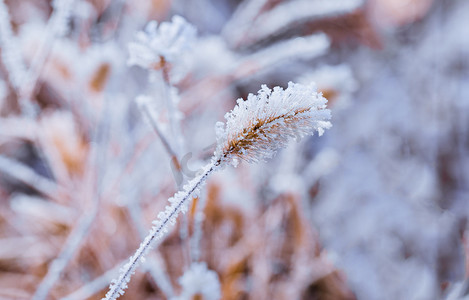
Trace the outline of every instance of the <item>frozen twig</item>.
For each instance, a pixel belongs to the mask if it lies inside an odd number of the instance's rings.
[[[144,116],[160,139],[166,151],[171,159],[171,164],[173,167],[177,187],[180,190],[183,179],[181,164],[177,156],[179,156],[170,144],[167,138],[160,128],[157,117],[151,104],[152,99],[144,95],[137,97],[137,102]],[[188,235],[188,221],[186,216],[182,220],[182,225],[180,231],[181,239],[186,242]],[[179,135],[182,137],[182,133],[180,131],[180,127],[178,122],[177,122],[171,126],[173,129],[173,135],[177,141]],[[189,254],[191,253],[188,251],[184,251],[184,258],[186,262],[190,262]],[[180,153],[181,144],[176,141],[176,145]],[[175,121],[171,117],[172,112],[169,112],[170,120]],[[168,104],[168,106],[172,106],[172,103]],[[173,102],[170,98],[169,102]],[[178,132],[176,135],[174,131]]]
[[[145,265],[146,270],[152,277],[155,283],[161,291],[162,291],[166,298],[170,299],[174,294],[170,279],[168,277],[162,265],[161,259],[161,253],[156,252],[151,256],[149,257],[148,261]],[[144,239],[146,234],[146,229],[143,223],[143,217],[140,206],[133,201],[127,201],[127,209],[132,220],[141,238]]]
[[[131,276],[134,272],[139,263],[143,261],[146,254],[154,243],[161,240],[168,231],[169,225],[174,225],[177,217],[180,211],[186,211],[188,203],[191,201],[192,197],[200,188],[208,176],[218,168],[220,163],[211,163],[206,166],[203,173],[189,182],[184,188],[184,190],[177,193],[172,197],[168,201],[172,204],[166,207],[165,211],[158,214],[158,219],[153,222],[154,225],[145,239],[126,265],[121,269],[121,273],[118,279],[111,284],[109,292],[106,295],[105,299],[115,299],[124,294],[124,289],[126,289]]]

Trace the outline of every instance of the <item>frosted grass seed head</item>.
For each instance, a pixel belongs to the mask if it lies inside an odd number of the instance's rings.
[[[285,90],[280,87],[271,89],[264,85],[257,95],[249,94],[247,100],[238,99],[235,108],[225,115],[226,124],[220,122],[216,123],[217,146],[213,160],[221,165],[228,164],[235,166],[242,160],[249,162],[257,162],[272,157],[279,148],[285,147],[291,139],[299,139],[307,135],[313,135],[316,130],[320,136],[327,129],[331,127],[329,120],[331,116],[330,110],[326,108],[327,100],[317,90],[315,84],[303,85],[290,82]]]

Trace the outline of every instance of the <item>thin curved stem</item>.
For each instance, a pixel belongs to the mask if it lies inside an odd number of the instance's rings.
[[[205,181],[208,176],[217,169],[221,162],[217,160],[216,162],[212,162],[205,167],[203,173],[192,180],[185,186],[184,190],[175,194],[173,198],[170,199],[171,205],[166,207],[166,211],[160,213],[158,219],[153,222],[154,226],[126,265],[121,269],[121,273],[118,279],[113,281],[109,291],[103,299],[110,300],[116,299],[120,296],[123,295],[131,276],[132,276],[139,263],[143,261],[145,256],[155,241],[160,241],[168,231],[168,226],[174,224],[179,213],[188,203],[192,199],[192,195],[196,192]]]

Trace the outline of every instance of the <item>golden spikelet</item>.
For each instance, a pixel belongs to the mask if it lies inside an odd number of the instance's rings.
[[[314,85],[306,86],[290,82],[287,89],[276,87],[272,90],[263,85],[257,96],[250,93],[246,101],[239,99],[236,107],[229,113],[225,115],[226,125],[222,123],[217,123],[217,138],[218,146],[214,157],[221,162],[227,162],[236,166],[239,161],[256,162],[272,156],[278,148],[284,147],[292,139],[298,139],[306,135],[311,135],[317,130],[320,136],[326,129],[331,127],[330,118],[330,112],[326,107],[327,100],[316,89]]]

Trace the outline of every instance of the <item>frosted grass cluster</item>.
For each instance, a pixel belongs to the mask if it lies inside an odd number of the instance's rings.
[[[185,213],[192,198],[197,196],[202,186],[209,175],[218,169],[230,164],[236,166],[240,159],[249,162],[256,162],[270,157],[280,148],[285,147],[290,140],[300,138],[306,135],[312,135],[316,130],[321,136],[325,129],[332,127],[329,121],[331,116],[330,110],[326,109],[327,100],[318,92],[314,84],[306,85],[297,84],[290,82],[285,90],[277,86],[273,90],[264,85],[257,95],[250,94],[247,100],[238,99],[237,104],[233,110],[225,115],[226,125],[220,122],[216,124],[217,142],[217,148],[210,163],[203,168],[199,175],[188,182],[183,189],[168,200],[170,205],[166,206],[165,210],[159,213],[149,233],[135,253],[121,270],[119,278],[112,283],[109,291],[106,295],[106,299],[115,299],[124,294],[131,277],[138,265],[142,261],[154,242],[159,241],[168,233],[169,225],[175,225],[179,211]]]
[[[147,24],[144,30],[137,33],[135,42],[130,43],[128,47],[129,51],[128,65],[136,65],[148,69],[154,69],[161,65],[162,61],[173,62],[185,52],[191,49],[196,37],[196,29],[181,16],[173,16],[172,22],[164,22],[159,25],[156,21],[152,21]]]

